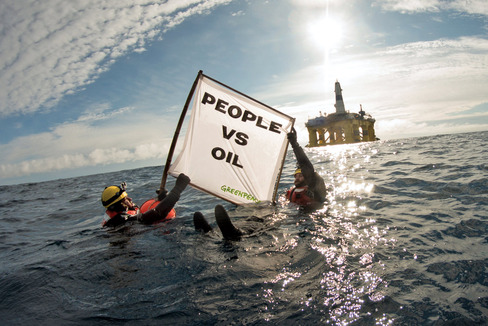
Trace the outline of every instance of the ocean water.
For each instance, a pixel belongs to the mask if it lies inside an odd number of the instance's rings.
[[[280,186],[280,198],[276,206],[266,204],[238,207],[190,188],[185,191],[176,207],[177,219],[150,226],[134,224],[115,232],[100,228],[104,212],[99,200],[104,186],[127,181],[129,195],[139,204],[151,197],[159,185],[163,167],[153,167],[37,183],[0,187],[0,313],[2,325],[378,325],[488,325],[488,132],[482,132],[374,142],[306,150],[309,157],[330,188],[327,205],[321,210],[306,213],[283,201],[283,192],[292,185],[295,162],[292,152],[288,153]],[[254,232],[240,241],[224,241],[216,226],[213,211],[215,204],[223,204],[237,226]],[[215,229],[209,235],[194,231],[192,219],[194,211],[201,211]],[[175,180],[170,178],[168,188]]]

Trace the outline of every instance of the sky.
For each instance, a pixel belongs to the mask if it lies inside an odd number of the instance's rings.
[[[337,79],[341,83],[346,110],[358,113],[360,106],[376,119],[376,136],[383,140],[488,130],[488,0],[222,0],[93,0],[75,1],[53,0],[2,0],[0,4],[0,77],[0,185],[34,182],[164,164],[179,117],[198,71],[295,118],[300,144],[307,145],[308,138],[304,122],[320,114],[335,112],[334,84]],[[185,126],[177,143],[183,144]]]

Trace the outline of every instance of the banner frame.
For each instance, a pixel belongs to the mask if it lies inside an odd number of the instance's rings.
[[[160,188],[160,192],[164,187],[171,164],[172,159],[183,121],[187,113],[188,107],[193,97],[198,84],[204,77],[215,83],[260,105],[277,114],[284,116],[290,120],[292,129],[294,128],[295,118],[275,109],[274,108],[255,99],[215,79],[204,74],[202,70],[200,70],[193,84],[180,117],[177,128],[174,135],[167,159]],[[276,206],[276,198],[281,177],[288,149],[289,141],[286,139],[286,144],[281,161],[280,167],[275,181],[273,193],[271,200],[272,204]],[[204,189],[191,183],[189,184],[196,189],[236,205],[241,205],[227,198],[222,197],[217,194]]]

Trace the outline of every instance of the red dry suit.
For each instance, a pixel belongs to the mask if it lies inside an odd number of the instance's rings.
[[[303,187],[294,187],[288,190],[286,194],[286,199],[298,205],[302,206],[306,206],[311,204],[315,201],[313,192],[309,191],[308,185]]]

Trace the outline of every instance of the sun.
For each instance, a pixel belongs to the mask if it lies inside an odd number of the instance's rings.
[[[340,20],[335,19],[328,16],[324,16],[319,19],[313,21],[308,24],[307,29],[307,35],[311,42],[321,50],[326,50],[337,49],[341,44],[343,39],[344,27]]]

